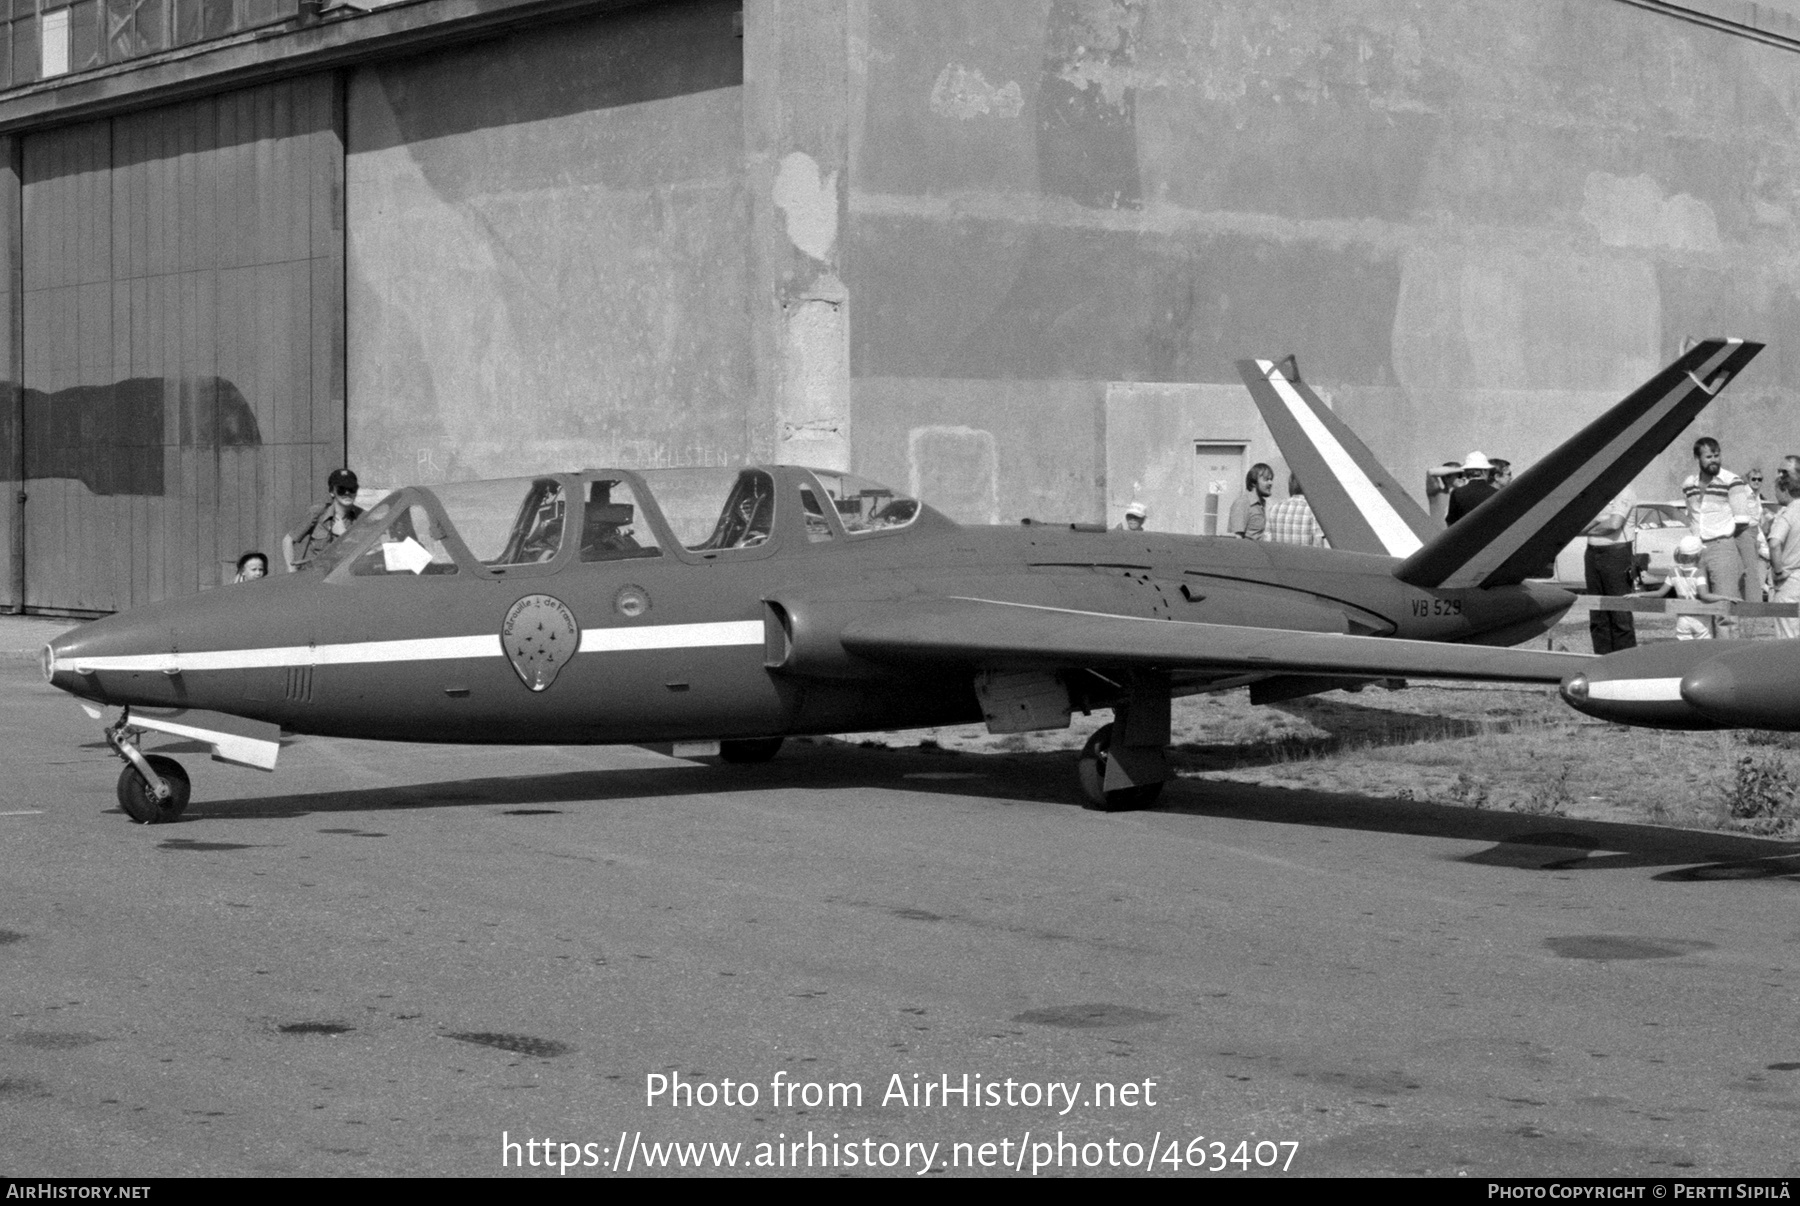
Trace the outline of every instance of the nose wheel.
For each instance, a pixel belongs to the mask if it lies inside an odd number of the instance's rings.
[[[167,792],[163,797],[159,795],[135,765],[127,765],[122,769],[117,785],[117,798],[122,808],[133,820],[145,824],[169,823],[178,820],[190,799],[190,780],[184,768],[174,758],[153,754],[142,756],[161,781]]]
[[[191,792],[189,775],[177,761],[164,755],[145,755],[137,748],[141,730],[130,728],[128,707],[122,713],[117,723],[103,731],[109,745],[126,763],[117,782],[116,793],[121,807],[132,820],[145,824],[168,823],[178,819],[187,805]]]

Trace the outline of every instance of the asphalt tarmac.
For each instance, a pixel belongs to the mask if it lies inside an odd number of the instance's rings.
[[[115,808],[118,766],[83,713],[21,657],[0,661],[0,986],[0,1164],[10,1176],[389,1174],[592,1176],[737,1169],[828,1174],[1065,1173],[1305,1174],[1793,1176],[1800,1109],[1800,846],[1745,838],[1197,782],[1173,784],[1158,811],[1107,816],[1078,808],[1067,755],[976,756],[799,743],[762,768],[685,763],[636,749],[483,749],[295,739],[273,775],[212,762],[198,746],[153,738],[191,771],[195,798],[182,824],[142,828]]]

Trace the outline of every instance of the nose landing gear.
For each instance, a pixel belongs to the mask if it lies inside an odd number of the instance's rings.
[[[116,723],[103,731],[109,746],[126,762],[118,781],[116,791],[121,808],[135,821],[146,824],[167,823],[178,819],[187,805],[191,791],[189,775],[177,761],[164,755],[145,755],[137,748],[142,731],[129,726],[130,709],[126,707]]]

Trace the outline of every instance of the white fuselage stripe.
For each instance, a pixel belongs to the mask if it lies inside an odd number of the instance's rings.
[[[762,645],[765,641],[765,627],[761,620],[622,628],[583,629],[577,653],[634,651],[658,649]]]
[[[1682,698],[1680,690],[1681,677],[1625,679],[1589,681],[1587,699],[1612,702],[1680,702]]]
[[[1306,436],[1324,459],[1332,473],[1349,494],[1353,503],[1391,557],[1404,558],[1421,548],[1421,540],[1370,479],[1360,464],[1319,419],[1312,409],[1270,361],[1258,360],[1257,365]]]
[[[419,661],[491,658],[505,655],[499,634],[321,645],[133,655],[77,657],[58,660],[57,670],[161,672],[166,673],[337,665],[386,664]],[[763,621],[755,620],[620,628],[583,629],[577,653],[762,645],[765,639]]]

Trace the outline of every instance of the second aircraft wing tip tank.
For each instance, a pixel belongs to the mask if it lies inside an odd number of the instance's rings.
[[[1800,640],[1693,640],[1659,642],[1600,657],[1563,681],[1559,692],[1566,703],[1584,714],[1626,726],[1692,730],[1753,729],[1782,732],[1800,731]]]
[[[1568,608],[1573,596],[1539,586],[1418,584],[1396,576],[1401,557],[1156,533],[1098,533],[1067,526],[959,527],[908,494],[851,473],[781,466],[658,470],[602,469],[397,490],[370,509],[316,571],[119,614],[68,633],[45,651],[46,678],[91,703],[127,709],[107,730],[123,760],[119,800],[137,820],[174,820],[187,802],[186,776],[170,760],[135,749],[140,729],[184,733],[232,760],[273,766],[277,732],[417,741],[585,744],[723,741],[742,756],[769,757],[782,738],[984,721],[995,733],[1066,727],[1075,709],[1114,711],[1076,765],[1087,803],[1102,810],[1148,804],[1168,778],[1169,702],[1176,695],[1257,682],[1264,698],[1284,698],[1371,679],[1465,678],[1554,684],[1593,659],[1483,644],[1542,633]],[[1668,385],[1666,370],[1620,423],[1677,416],[1704,404],[1712,379]],[[1440,538],[1434,554],[1447,564],[1479,564],[1495,539],[1518,545],[1536,533],[1524,519],[1485,539]],[[1616,470],[1599,449],[1576,469],[1596,479]]]

